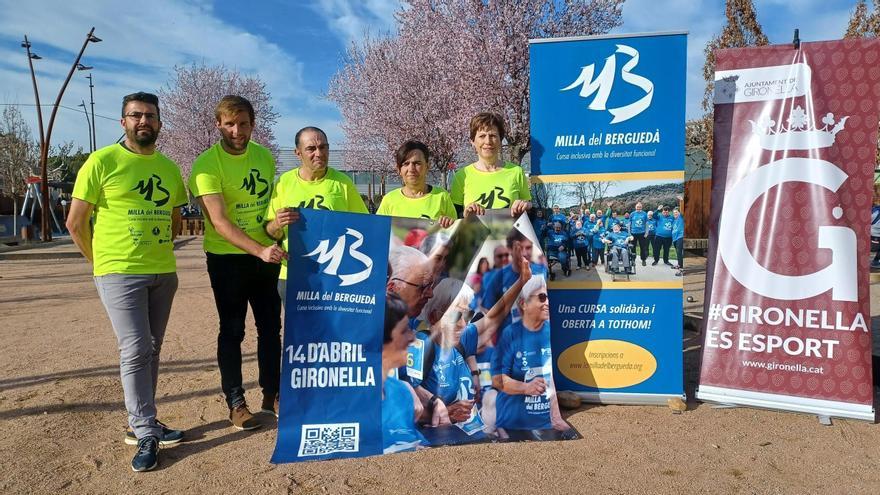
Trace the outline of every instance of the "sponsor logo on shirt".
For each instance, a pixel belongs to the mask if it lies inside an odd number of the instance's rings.
[[[251,195],[260,198],[264,197],[269,191],[269,183],[266,179],[262,178],[259,169],[251,169],[248,176],[244,178],[240,190],[245,190]]]
[[[153,202],[157,208],[163,206],[170,200],[170,192],[162,186],[162,178],[155,174],[152,174],[149,178],[141,180],[138,183],[131,191],[137,191],[145,200]]]

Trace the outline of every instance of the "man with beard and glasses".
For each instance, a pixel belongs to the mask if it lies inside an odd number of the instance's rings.
[[[216,126],[221,136],[221,140],[209,148],[195,160],[189,182],[190,189],[206,214],[204,243],[207,259],[207,267],[219,317],[219,332],[217,342],[217,356],[221,379],[221,386],[227,403],[231,424],[238,430],[251,430],[260,426],[246,405],[241,368],[242,359],[241,344],[245,335],[245,320],[249,303],[252,310],[257,330],[257,353],[260,385],[263,395],[261,410],[277,417],[281,351],[281,302],[276,289],[281,261],[287,255],[266,233],[263,226],[263,217],[270,198],[275,171],[275,160],[269,150],[250,139],[255,125],[254,111],[250,102],[241,96],[227,95],[220,100],[215,109]]]
[[[94,151],[78,172],[73,192],[73,199],[66,225],[83,256],[92,263],[97,290],[107,312],[117,339],[120,356],[120,372],[129,426],[124,442],[137,444],[138,449],[131,462],[133,471],[149,471],[158,465],[158,446],[182,441],[183,432],[169,428],[157,420],[155,400],[160,352],[178,280],[172,242],[181,225],[180,209],[188,200],[178,165],[154,149],[161,125],[158,98],[152,94],[140,92],[123,97],[121,124],[125,131],[125,141]],[[94,228],[89,224],[94,212]]]

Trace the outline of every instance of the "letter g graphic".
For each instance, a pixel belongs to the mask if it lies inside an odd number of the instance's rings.
[[[750,252],[746,243],[745,230],[749,211],[754,202],[773,187],[788,182],[802,182],[815,184],[835,193],[849,176],[834,164],[823,160],[806,158],[788,157],[760,167],[742,179],[726,193],[720,224],[718,246],[722,259],[728,270],[737,281],[750,290],[763,296],[783,300],[798,300],[813,297],[832,289],[832,299],[839,301],[857,301],[857,265],[856,234],[851,228],[837,226],[818,226],[818,249],[831,249],[832,261],[828,267],[810,274],[794,276],[778,274],[767,269],[757,262]]]

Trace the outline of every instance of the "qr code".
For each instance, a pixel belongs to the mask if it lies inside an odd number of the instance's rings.
[[[298,455],[302,457],[307,456],[317,456],[341,452],[359,452],[359,423],[338,423],[336,424],[303,424],[301,432],[301,442]]]

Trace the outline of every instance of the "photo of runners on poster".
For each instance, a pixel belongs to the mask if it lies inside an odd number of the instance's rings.
[[[670,282],[681,276],[681,261],[683,257],[684,220],[680,207],[683,197],[683,181],[675,179],[628,180],[560,182],[535,185],[532,189],[542,188],[544,197],[551,200],[544,208],[535,208],[532,213],[532,225],[548,258],[550,288],[570,286],[598,288],[605,282],[628,281],[657,282]]]
[[[554,386],[545,259],[526,215],[517,220],[496,213],[457,221],[447,230],[427,220],[303,210],[299,227],[290,231],[290,270],[306,275],[290,279],[287,291],[279,432],[273,462],[289,462],[394,453],[438,446],[497,441],[578,439],[578,434],[561,416]]]

